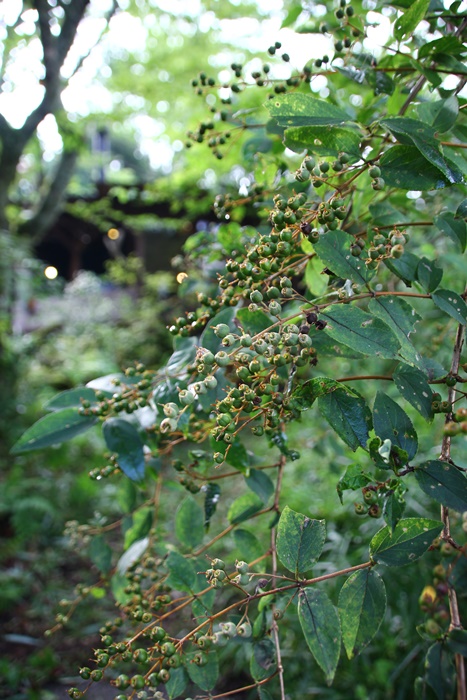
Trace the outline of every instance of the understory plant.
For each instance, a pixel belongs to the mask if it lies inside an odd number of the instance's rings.
[[[284,23],[305,35],[326,37],[330,51],[295,70],[278,40],[256,70],[232,62],[230,82],[202,73],[192,79],[194,92],[206,102],[207,119],[187,135],[190,149],[211,148],[215,160],[242,155],[241,191],[221,191],[214,202],[220,226],[197,233],[186,242],[186,259],[177,259],[182,296],[197,293],[197,305],[173,321],[174,351],[164,368],[154,371],[137,361],[123,372],[62,393],[47,404],[48,414],[25,432],[12,451],[17,454],[49,446],[100,424],[108,451],[103,467],[92,471],[91,478],[114,480],[119,486],[122,519],[101,525],[69,522],[67,532],[74,545],[86,548],[96,570],[95,585],[77,587],[75,599],[65,600],[52,631],[64,627],[82,598],[114,596],[117,614],[101,628],[101,644],[80,670],[82,682],[69,690],[70,698],[82,698],[88,685],[107,679],[115,688],[115,698],[281,698],[316,694],[322,697],[364,697],[466,698],[464,660],[467,650],[465,611],[467,492],[465,448],[467,428],[465,330],[467,323],[465,157],[466,142],[464,41],[467,21],[460,2],[345,2],[313,6],[294,3]],[[385,621],[398,596],[414,596],[420,605],[407,608],[420,639],[398,659],[398,674],[385,673],[385,687],[376,688],[380,660],[371,655],[383,633],[390,638],[399,623]],[[349,686],[348,659],[366,672]],[[246,210],[257,212],[259,227],[241,225]],[[382,46],[366,48],[378,26]],[[407,673],[416,684],[409,689],[402,682]]]

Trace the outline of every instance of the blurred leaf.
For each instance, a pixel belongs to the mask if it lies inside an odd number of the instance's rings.
[[[253,653],[250,660],[250,672],[254,680],[258,682],[267,678],[273,674],[276,667],[276,652],[274,642],[269,638],[264,638],[253,645]]]
[[[145,468],[145,462],[143,444],[138,432],[134,426],[126,420],[118,418],[109,418],[104,422],[103,429],[103,435],[108,449],[118,454],[118,463],[123,473],[129,478],[134,481],[140,481],[144,478]]]
[[[433,690],[438,700],[445,700],[452,697],[454,686],[455,669],[453,661],[453,655],[444,643],[437,642],[429,648],[426,656],[425,665],[425,677],[428,684]]]
[[[151,507],[144,507],[134,511],[132,518],[132,526],[125,532],[124,545],[124,549],[126,550],[135,542],[145,537],[150,531],[153,521],[153,515],[154,509]]]
[[[170,676],[169,680],[165,684],[165,688],[168,694],[170,700],[179,697],[184,691],[186,687],[188,681],[185,670],[182,666],[178,668],[170,668]]]
[[[204,348],[214,353],[216,353],[221,347],[221,340],[215,334],[213,328],[219,324],[224,323],[234,330],[233,321],[235,314],[235,310],[231,307],[222,310],[211,319],[206,326],[199,340],[199,346]]]
[[[204,535],[204,529],[205,525],[203,511],[193,497],[189,496],[178,506],[175,517],[175,533],[178,539],[183,545],[189,549],[194,548],[202,542]]]
[[[444,212],[434,217],[434,222],[436,227],[455,242],[462,253],[465,251],[467,240],[467,226],[465,221],[461,218],[457,218],[450,212]]]
[[[11,454],[19,454],[33,450],[39,449],[66,441],[87,430],[91,427],[96,424],[98,419],[94,416],[81,416],[75,408],[66,408],[54,412],[45,416],[35,423],[27,430],[23,434],[11,449]]]
[[[415,0],[410,6],[395,22],[394,33],[395,38],[399,41],[403,40],[412,34],[415,29],[424,17],[428,9],[431,0]]]
[[[458,98],[453,95],[446,99],[433,102],[422,102],[417,106],[417,110],[420,116],[421,120],[430,125],[438,132],[443,133],[449,130],[455,124],[459,110]],[[454,42],[460,46],[459,41],[453,37],[443,37]],[[430,44],[426,44],[419,49],[419,57],[421,52]]]
[[[197,573],[192,561],[187,559],[177,552],[173,550],[169,554],[166,560],[166,565],[170,573],[167,584],[172,586],[177,590],[192,593],[196,582]]]
[[[185,667],[192,682],[204,691],[208,692],[214,688],[219,674],[219,669],[217,655],[215,651],[209,651],[207,654],[207,663],[201,667],[192,661],[196,653],[189,652],[184,655]]]
[[[263,549],[260,542],[254,534],[244,529],[238,528],[234,530],[234,538],[237,550],[241,553],[243,559],[249,562],[259,558],[263,552]]]
[[[88,387],[77,387],[73,389],[61,392],[48,401],[45,405],[44,408],[49,411],[55,411],[66,408],[74,407],[78,408],[82,406],[82,400],[91,402],[93,404],[97,403],[95,390]],[[107,398],[112,396],[112,392],[103,392]]]
[[[134,542],[124,554],[119,559],[116,569],[119,574],[124,574],[135,562],[139,560],[146,550],[149,543],[149,538],[147,536],[141,540]]]
[[[418,280],[426,292],[430,293],[438,287],[441,281],[443,275],[443,271],[437,264],[437,260],[430,261],[425,257],[421,257],[417,270],[417,276]]]
[[[209,529],[210,521],[216,510],[218,502],[220,498],[221,489],[218,484],[213,483],[209,482],[203,489],[205,493],[204,510],[204,526],[206,531]]]
[[[273,325],[276,320],[262,311],[251,311],[247,308],[241,308],[236,313],[236,317],[243,329],[245,333],[249,333],[253,336],[263,331]]]
[[[266,504],[274,492],[274,484],[268,475],[264,471],[250,468],[248,476],[245,476],[245,481],[249,489],[252,491]]]
[[[247,520],[263,507],[263,503],[255,494],[248,492],[237,498],[231,505],[228,512],[228,519],[231,524],[236,524]]]
[[[105,575],[109,572],[112,566],[112,550],[107,543],[105,539],[102,535],[97,535],[92,538],[88,549],[88,553],[91,560],[99,570],[101,572]]]

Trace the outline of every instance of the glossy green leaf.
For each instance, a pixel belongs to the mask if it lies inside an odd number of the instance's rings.
[[[318,403],[320,412],[339,436],[354,451],[359,447],[366,447],[372,425],[371,418],[371,413],[364,399],[348,388],[343,385],[334,391],[319,398]]]
[[[450,212],[443,212],[434,218],[434,222],[436,227],[455,242],[458,248],[462,253],[465,251],[467,243],[467,226],[465,221],[461,218],[457,218]]]
[[[192,682],[204,691],[208,692],[213,689],[217,681],[219,674],[219,668],[217,654],[214,650],[207,652],[207,663],[201,667],[192,661],[196,652],[184,654],[185,667]]]
[[[314,658],[325,674],[327,683],[331,684],[334,677],[340,655],[341,639],[341,631],[339,617],[334,607],[325,592],[315,588],[307,588],[301,590],[299,594],[298,613],[303,633],[307,644]]]
[[[267,678],[273,674],[276,668],[276,652],[274,643],[271,639],[266,637],[253,645],[253,653],[250,662],[250,672],[254,680],[258,682]]]
[[[247,520],[263,507],[263,502],[254,493],[248,492],[237,498],[231,505],[228,512],[228,519],[231,524],[236,524]]]
[[[404,190],[413,190],[428,191],[448,187],[453,183],[446,177],[442,171],[427,160],[415,146],[395,145],[388,149],[380,159],[380,164],[383,178],[387,186],[394,187]],[[444,160],[451,171],[459,172],[453,162],[444,156]],[[455,174],[455,182],[460,182],[459,176]]]
[[[87,430],[91,427],[96,424],[97,420],[96,416],[81,416],[76,408],[66,408],[54,412],[45,416],[35,423],[20,437],[11,450],[11,454],[18,454],[42,448],[60,443],[66,441]]]
[[[229,450],[226,455],[226,462],[243,473],[246,473],[251,464],[251,456],[241,441],[237,438],[235,438],[234,442],[230,444]]]
[[[410,338],[411,334],[415,333],[415,324],[422,319],[409,303],[400,297],[392,296],[382,296],[371,299],[368,307],[370,312],[385,323],[395,335],[400,345],[400,349],[399,354],[412,364],[420,365],[421,361],[421,357],[414,347]]]
[[[466,220],[467,218],[467,198],[461,202],[457,208],[455,216],[456,220],[460,218]]]
[[[373,411],[373,422],[376,435],[383,440],[389,439],[393,445],[396,445],[406,452],[410,461],[418,451],[418,441],[416,432],[410,419],[400,406],[383,392],[378,392],[375,399]]]
[[[192,593],[196,583],[197,573],[192,560],[189,560],[174,550],[171,550],[166,560],[166,565],[170,574],[168,580],[169,585],[173,586],[177,590]]]
[[[187,338],[177,337],[174,341],[174,350],[165,367],[165,371],[168,376],[175,376],[179,379],[181,370],[186,370],[186,366],[194,361],[196,354],[197,346],[194,338]]]
[[[352,121],[348,114],[328,101],[325,101],[309,95],[297,93],[288,93],[288,94],[277,96],[265,103],[266,108],[279,125],[286,127],[337,125],[346,122]]]
[[[443,526],[441,522],[425,518],[407,518],[400,521],[392,531],[387,525],[375,534],[370,543],[370,556],[375,562],[385,564],[389,566],[403,566],[417,560],[425,553],[442,530]]]
[[[340,501],[343,503],[342,495],[345,490],[350,490],[354,491],[362,488],[373,480],[370,476],[364,472],[359,464],[352,464],[347,467],[345,474],[339,479],[337,486],[337,490]]]
[[[118,463],[123,473],[129,478],[134,481],[140,481],[144,478],[145,468],[145,461],[143,447],[143,443],[137,430],[132,424],[125,420],[118,418],[111,418],[106,420],[103,426],[103,435],[107,446],[110,451],[117,453],[118,457]]]
[[[436,260],[429,260],[425,257],[422,257],[417,268],[417,278],[420,283],[427,293],[432,293],[439,285],[443,275],[443,271],[437,264]]]
[[[132,520],[132,525],[125,531],[124,544],[124,549],[127,550],[132,544],[148,535],[153,522],[154,509],[151,507],[145,507],[137,510],[133,513]]]
[[[363,136],[358,132],[351,129],[327,125],[318,127],[314,126],[297,126],[286,129],[284,136],[284,144],[292,150],[299,153],[306,149],[311,153],[321,156],[332,156],[337,157],[339,154],[344,152],[356,158],[360,156],[360,142]]]
[[[467,657],[467,630],[454,628],[449,631],[449,634],[446,640],[446,646],[451,652],[460,654],[465,657]]]
[[[234,538],[237,550],[242,553],[242,558],[247,561],[252,561],[260,557],[263,552],[261,544],[255,535],[249,531],[241,528],[234,529]]]
[[[439,133],[443,133],[449,130],[455,124],[459,110],[458,98],[454,95],[452,95],[446,99],[433,102],[423,102],[418,105],[417,110],[420,116],[421,120],[430,125]],[[457,43],[461,44],[455,39]]]
[[[415,0],[405,12],[398,18],[396,20],[394,28],[394,36],[399,41],[411,36],[414,30],[423,19],[428,9],[431,0]]]
[[[245,478],[245,481],[249,489],[255,493],[261,499],[263,503],[267,503],[267,502],[274,492],[274,484],[266,472],[258,469],[250,469],[248,474]]]
[[[343,643],[349,660],[359,654],[368,644],[376,634],[384,617],[386,608],[386,592],[383,580],[373,569],[367,568],[354,573],[346,580],[339,594],[338,608],[341,622]]]
[[[433,420],[432,399],[433,393],[427,379],[425,374],[416,368],[400,363],[397,367],[393,375],[394,382],[400,394],[428,421]]]
[[[221,489],[219,485],[210,481],[205,487],[204,492],[205,492],[204,509],[204,526],[206,531],[209,529],[210,521],[216,510],[219,499],[220,499]]]
[[[175,533],[178,539],[186,548],[191,549],[197,546],[202,542],[204,535],[204,516],[203,511],[193,497],[189,496],[178,506],[175,517]]]
[[[391,330],[385,323],[357,307],[346,305],[335,305],[320,314],[320,318],[327,321],[326,333],[336,340],[364,354],[381,358],[393,359],[397,357],[400,344],[398,340]]]
[[[411,146],[412,144],[421,153],[426,160],[441,171],[449,183],[454,184],[460,183],[464,180],[462,174],[455,165],[446,160],[440,149],[440,144],[435,137],[435,129],[420,121],[405,117],[393,117],[382,120],[381,124],[389,129],[393,135],[397,138],[400,143]]]
[[[300,410],[306,410],[311,407],[316,399],[336,390],[341,387],[341,384],[335,380],[327,377],[316,377],[306,381],[296,388],[293,394],[293,398],[300,404]]]
[[[422,463],[416,468],[414,473],[418,484],[422,490],[429,496],[441,504],[459,512],[467,511],[467,478],[454,465],[438,460],[433,460]]]
[[[344,279],[349,279],[358,284],[363,284],[371,278],[372,274],[368,269],[362,259],[351,256],[350,247],[352,240],[345,232],[338,230],[330,231],[320,237],[314,246],[316,252],[323,263],[329,269],[336,275]]]
[[[440,289],[432,294],[432,299],[436,306],[453,318],[459,323],[463,325],[467,325],[467,305],[463,298],[453,291],[444,289]]]
[[[170,700],[177,698],[183,693],[186,687],[188,680],[186,673],[183,667],[177,668],[170,668],[170,676],[169,680],[165,684],[165,688],[168,694]]]
[[[277,554],[283,565],[297,577],[309,570],[319,557],[322,551],[326,535],[325,521],[321,520],[314,520],[285,506],[282,512],[277,529]]]

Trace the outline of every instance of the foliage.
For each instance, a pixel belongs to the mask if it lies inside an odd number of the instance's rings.
[[[268,49],[268,62],[250,76],[236,62],[228,88],[203,72],[192,80],[200,96],[212,95],[213,111],[188,138],[197,150],[204,142],[218,160],[228,159],[231,139],[242,142],[252,171],[245,192],[218,194],[215,205],[221,224],[188,240],[181,294],[199,284],[196,267],[205,273],[197,307],[173,322],[174,352],[161,370],[150,370],[138,363],[114,378],[105,377],[60,396],[48,406],[49,413],[24,433],[13,449],[15,455],[52,444],[100,422],[111,457],[94,477],[116,479],[122,494],[122,521],[88,529],[73,522],[67,530],[78,544],[84,533],[93,538],[88,552],[98,573],[94,587],[114,597],[121,616],[104,624],[92,664],[81,667],[81,679],[93,683],[105,678],[116,687],[116,698],[219,698],[236,694],[268,700],[291,692],[348,698],[350,664],[359,669],[356,697],[397,696],[391,684],[403,679],[398,697],[465,698],[465,587],[467,487],[462,449],[467,429],[462,355],[467,314],[465,276],[466,207],[463,190],[465,159],[463,39],[467,23],[456,2],[449,8],[422,0],[401,6],[373,3],[371,16],[361,4],[341,2],[316,22],[313,13],[296,4],[285,21],[303,33],[319,32],[333,39],[329,54],[277,79],[271,63],[290,64],[278,41]],[[378,630],[391,637],[385,618],[404,592],[408,616],[421,638],[384,665]],[[377,60],[365,51],[365,38],[384,16],[391,20],[391,31]],[[246,203],[255,206],[263,219],[258,227],[242,226]],[[67,623],[78,602],[93,591],[88,586],[57,620],[57,628]],[[263,94],[264,108],[242,111],[257,91]],[[336,475],[337,491],[331,494],[322,461]],[[352,510],[346,504],[348,490],[356,495]],[[72,687],[70,697],[82,697],[83,690]],[[306,464],[301,466],[300,451],[306,445]],[[346,540],[345,552],[332,545]],[[114,532],[121,525],[120,548]],[[228,669],[236,670],[235,686]]]

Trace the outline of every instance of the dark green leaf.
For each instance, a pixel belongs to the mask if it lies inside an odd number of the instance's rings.
[[[81,416],[76,408],[66,408],[55,412],[45,416],[35,423],[20,437],[11,450],[11,454],[18,454],[64,442],[87,430],[97,422],[96,416]]]
[[[437,228],[455,242],[460,252],[464,253],[467,243],[467,226],[465,221],[461,218],[457,218],[451,212],[444,212],[434,218],[434,222]]]
[[[444,526],[441,522],[424,518],[407,518],[400,521],[392,531],[387,525],[375,534],[370,543],[370,556],[375,562],[385,564],[389,566],[403,566],[416,560],[424,554],[441,531]]]
[[[97,404],[96,391],[88,387],[78,387],[73,389],[64,391],[58,394],[45,404],[44,408],[49,411],[55,411],[66,408],[74,407],[78,408],[82,406],[82,400],[88,401],[92,404]],[[113,395],[109,392],[103,392],[107,398]]]
[[[290,93],[280,96],[276,96],[264,104],[266,108],[279,125],[287,127],[306,126],[318,126],[332,124],[341,124],[344,122],[352,121],[348,114],[328,101],[321,100],[310,95],[295,93]]]
[[[264,471],[250,468],[248,476],[245,476],[245,480],[248,487],[265,503],[267,502],[274,492],[274,485],[271,479]]]
[[[248,470],[251,463],[251,453],[248,452],[242,442],[237,437],[232,444],[231,442],[230,448],[226,455],[226,462],[243,473],[244,473]]]
[[[219,674],[219,669],[217,655],[215,651],[209,651],[207,655],[207,663],[201,667],[192,661],[196,653],[187,653],[184,657],[186,669],[191,680],[195,684],[204,691],[208,692],[214,688]]]
[[[170,700],[179,697],[184,691],[186,687],[188,680],[185,671],[183,667],[177,668],[170,668],[170,678],[165,684],[165,688],[168,694]]]
[[[420,116],[421,120],[430,125],[439,133],[443,133],[447,131],[455,124],[459,110],[458,99],[453,95],[446,99],[433,102],[423,102],[418,105],[417,110]],[[448,37],[459,44],[458,40],[453,37]],[[419,56],[421,50],[429,45],[424,45],[419,51]]]
[[[220,497],[221,490],[218,484],[210,482],[204,488],[205,493],[204,510],[204,526],[207,532],[208,528],[209,530],[210,521],[216,510],[218,501],[219,501]]]
[[[401,363],[397,367],[393,375],[394,382],[400,394],[428,421],[433,420],[432,399],[433,393],[424,373],[417,369]]]
[[[337,485],[337,490],[341,503],[343,503],[342,495],[345,490],[350,490],[354,491],[362,488],[372,481],[372,478],[364,472],[359,464],[353,464],[348,466],[344,475],[340,479]]]
[[[422,257],[417,268],[417,279],[425,290],[429,293],[433,292],[439,285],[443,275],[443,271],[437,264],[436,260],[429,260],[424,257]]]
[[[341,384],[335,380],[325,377],[316,377],[302,383],[295,391],[293,395],[293,398],[300,403],[300,410],[306,410],[311,407],[316,399],[340,388]]]
[[[331,684],[334,677],[340,655],[341,639],[341,632],[338,614],[328,597],[323,591],[315,588],[307,588],[300,591],[299,596],[298,613],[304,636],[308,646],[314,658],[325,674],[327,683]]]
[[[426,160],[441,171],[449,183],[456,184],[463,181],[463,176],[456,166],[446,161],[440,149],[440,144],[435,137],[435,129],[418,120],[404,117],[395,117],[382,120],[382,125],[387,127],[391,132],[401,143],[409,146],[413,145],[423,156]]]
[[[415,332],[415,324],[422,319],[415,311],[411,305],[402,298],[394,296],[384,296],[375,298],[371,300],[368,307],[370,312],[385,323],[395,335],[400,344],[400,349],[399,354],[412,364],[420,364],[421,358],[413,346],[409,336]]]
[[[151,507],[145,507],[135,511],[132,517],[132,525],[125,531],[124,548],[126,550],[135,542],[145,537],[149,532],[152,526],[154,509]]]
[[[340,305],[335,305],[319,315],[328,322],[325,332],[334,339],[364,354],[381,358],[393,359],[397,357],[400,344],[396,337],[385,323],[357,307]]]
[[[411,253],[405,252],[400,259],[392,259],[388,258],[384,260],[386,267],[398,277],[406,283],[406,285],[410,287],[412,282],[417,279],[417,273],[419,262],[419,257]]]
[[[88,553],[91,560],[99,570],[99,571],[105,575],[109,572],[112,566],[112,550],[107,543],[105,539],[102,535],[98,535],[92,538],[88,549]]]
[[[446,645],[449,650],[453,653],[457,653],[463,655],[461,656],[467,657],[467,630],[454,628],[449,631],[449,634],[446,640]]]
[[[429,649],[426,656],[425,665],[426,670],[425,675],[426,681],[433,690],[438,700],[446,700],[452,697],[454,686],[455,669],[452,654],[445,644],[440,642],[435,642]]]
[[[351,255],[350,249],[351,239],[345,232],[338,230],[326,232],[326,235],[321,236],[314,246],[317,254],[324,264],[328,268],[335,274],[344,279],[349,279],[358,284],[363,284],[371,278],[372,274],[365,265],[364,261]]]
[[[394,401],[382,392],[378,392],[375,400],[373,412],[373,419],[375,434],[383,440],[389,439],[393,445],[398,446],[407,453],[409,461],[414,457],[418,449],[418,441],[416,432],[410,419],[400,406]]]
[[[360,359],[364,357],[364,355],[343,344],[339,343],[330,337],[325,333],[318,333],[313,336],[313,346],[317,349],[318,355],[351,359]]]
[[[451,180],[444,175],[444,173],[426,159],[415,146],[395,145],[388,149],[383,155],[380,161],[382,172],[386,185],[404,190],[415,190],[426,191],[443,188],[452,185]],[[450,171],[458,173],[458,169],[451,160],[443,158]],[[453,175],[455,182],[460,182],[458,174]]]
[[[270,676],[274,673],[276,666],[276,657],[275,646],[272,640],[268,638],[264,638],[253,645],[253,653],[250,662],[250,672],[255,681],[261,681]]]
[[[368,83],[374,90],[375,95],[383,94],[392,95],[395,89],[395,84],[392,78],[388,74],[388,73],[376,70],[368,70],[365,75]]]
[[[457,208],[455,216],[456,219],[460,218],[465,220],[466,218],[467,220],[467,198],[461,202]]]
[[[189,549],[194,548],[202,542],[204,535],[204,517],[202,509],[192,497],[190,495],[178,506],[175,518],[175,533],[178,539],[183,545]]]
[[[356,450],[359,446],[365,448],[369,437],[369,431],[372,427],[371,420],[371,413],[364,399],[343,385],[334,391],[319,398],[318,402],[319,410],[336,432],[352,450]]]
[[[260,557],[263,552],[263,549],[259,541],[254,534],[244,529],[238,528],[234,530],[234,538],[237,550],[241,553],[242,558],[247,561],[252,561]]]
[[[117,418],[108,418],[103,425],[103,435],[108,449],[118,454],[118,463],[123,473],[129,478],[134,481],[140,481],[144,478],[145,468],[145,461],[142,441],[136,429],[132,424],[125,420]]]
[[[166,561],[166,565],[170,573],[168,580],[169,585],[173,586],[177,590],[192,593],[196,582],[197,572],[192,561],[187,559],[177,552],[173,550],[169,554]]]
[[[393,533],[397,524],[401,519],[406,507],[406,503],[402,495],[396,492],[390,492],[384,497],[383,512],[383,516],[386,523]]]
[[[248,492],[237,498],[231,505],[228,512],[228,519],[231,524],[236,524],[247,520],[263,507],[263,503],[254,493]]]
[[[358,158],[360,154],[360,142],[362,137],[360,133],[351,129],[333,126],[297,126],[286,129],[284,136],[284,144],[292,150],[299,153],[306,149],[311,153],[321,156],[337,156],[343,152]]]
[[[265,330],[275,323],[275,319],[262,311],[259,310],[255,311],[251,311],[247,308],[240,308],[236,314],[236,318],[242,327],[245,333],[248,333],[253,336]]]
[[[463,474],[453,465],[439,460],[433,460],[422,463],[415,469],[415,476],[420,487],[426,494],[441,504],[459,512],[467,511],[467,480]]]
[[[394,36],[399,42],[411,36],[414,30],[423,19],[428,9],[431,0],[415,0],[405,12],[396,20],[394,28]]]
[[[323,520],[315,520],[296,512],[286,506],[282,512],[277,529],[277,554],[280,560],[296,577],[309,570],[319,557],[322,551],[326,534],[325,524]]]
[[[456,293],[450,290],[441,289],[432,294],[432,299],[436,306],[463,325],[467,325],[467,305],[462,297],[461,297]]]
[[[342,637],[348,658],[351,659],[358,654],[370,642],[377,632],[384,617],[386,606],[386,592],[383,580],[374,570],[369,568],[354,572],[345,582],[340,592],[338,606],[342,630]]]

